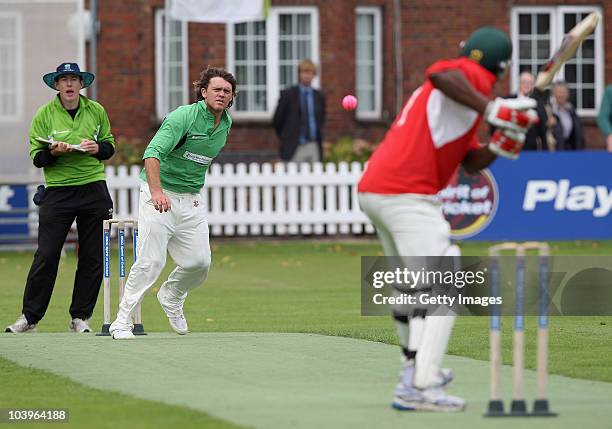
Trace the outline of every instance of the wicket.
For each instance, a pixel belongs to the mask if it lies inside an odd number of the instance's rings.
[[[117,224],[118,229],[119,273],[119,301],[122,299],[126,280],[125,271],[125,229],[126,225],[131,225],[133,234],[133,261],[137,261],[138,223],[136,219],[110,219],[103,221],[103,277],[104,317],[103,325],[99,336],[110,336],[109,329],[111,322],[110,274],[111,234],[112,224]],[[142,322],[141,313],[141,306],[138,304],[134,318],[134,324],[133,335],[146,335]]]
[[[550,411],[546,393],[547,364],[548,354],[548,279],[550,250],[548,244],[540,242],[527,242],[520,244],[512,242],[506,242],[489,248],[489,254],[491,261],[491,296],[500,296],[500,276],[499,257],[501,251],[514,251],[517,257],[516,266],[514,327],[513,346],[513,395],[510,412],[505,414],[501,391],[502,346],[501,341],[501,313],[499,305],[492,305],[491,310],[490,333],[490,398],[485,416],[492,417],[557,416]],[[525,268],[526,253],[530,250],[537,250],[539,259],[538,314],[537,349],[537,365],[536,369],[537,387],[537,393],[532,412],[527,411],[524,393],[524,326]]]

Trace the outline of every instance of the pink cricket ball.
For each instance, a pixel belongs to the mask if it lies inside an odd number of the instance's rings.
[[[345,110],[350,111],[352,111],[356,109],[358,102],[356,97],[352,95],[346,95],[342,100],[342,106]]]

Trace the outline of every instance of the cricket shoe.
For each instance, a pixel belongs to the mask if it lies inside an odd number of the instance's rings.
[[[188,333],[189,332],[187,322],[183,314],[178,315],[180,316],[172,317],[168,317],[170,325],[174,331],[180,335],[184,335]]]
[[[168,306],[165,302],[167,298],[167,292],[166,288],[162,285],[159,290],[157,294],[157,298],[162,308],[168,317],[170,325],[174,331],[180,335],[184,335],[189,332],[187,322],[182,312],[177,315],[170,315],[174,313],[168,310]]]
[[[124,325],[116,320],[109,326],[109,332],[114,340],[125,340],[134,339],[135,337],[132,331],[132,328],[128,325]]]
[[[465,401],[461,398],[455,396],[449,395],[443,387],[438,386],[422,390],[413,387],[405,389],[399,395],[397,389],[392,403],[392,407],[401,411],[420,411],[443,412],[456,412],[465,410]]]
[[[131,330],[115,330],[111,332],[112,338],[116,340],[127,340],[134,339],[135,337]]]
[[[31,333],[36,332],[36,324],[29,324],[24,314],[22,314],[16,321],[15,323],[5,328],[5,332],[10,333]]]
[[[414,387],[403,385],[400,386],[401,382],[396,388],[391,406],[395,409],[402,411],[415,411],[419,409],[418,407],[423,403],[423,397],[420,391]]]
[[[465,408],[465,400],[462,398],[448,394],[444,386],[434,386],[421,391],[423,399],[423,403],[419,409],[431,411],[452,412],[463,411]]]
[[[400,373],[400,380],[397,385],[395,395],[401,395],[404,391],[408,391],[413,388],[413,381],[415,369],[414,365],[412,364],[404,364]],[[442,368],[439,372],[434,385],[442,387],[448,387],[454,378],[454,374],[450,368]]]
[[[405,363],[400,371],[399,381],[396,386],[395,395],[402,395],[406,392],[410,392],[414,389],[413,384],[414,372],[415,370],[414,365],[412,362],[409,364]]]
[[[78,318],[74,318],[70,323],[69,327],[71,332],[82,333],[88,333],[92,332],[92,331],[86,320],[85,320]]]
[[[415,369],[412,362],[409,364],[405,363],[400,372],[399,382],[396,386],[392,405],[393,408],[404,411],[416,410],[415,404],[422,402],[422,396],[419,390],[413,386],[413,381]]]

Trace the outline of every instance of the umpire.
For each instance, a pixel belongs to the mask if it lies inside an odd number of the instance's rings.
[[[39,108],[31,123],[30,134],[30,155],[35,166],[43,169],[46,185],[45,193],[38,193],[35,199],[40,206],[39,216],[38,247],[26,281],[23,302],[22,314],[13,325],[8,326],[5,331],[16,333],[35,331],[37,323],[42,319],[48,307],[56,279],[61,252],[68,232],[76,218],[79,243],[78,262],[71,305],[69,310],[71,317],[70,330],[74,332],[92,332],[87,322],[94,310],[102,278],[102,221],[111,217],[113,204],[106,185],[103,161],[114,155],[114,142],[107,113],[100,104],[78,93],[90,85],[96,77],[91,73],[81,71],[76,63],[61,63],[56,70],[43,76],[44,83],[59,93],[53,100]]]

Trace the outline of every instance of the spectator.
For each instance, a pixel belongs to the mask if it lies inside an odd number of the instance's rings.
[[[30,154],[36,167],[43,169],[47,187],[40,199],[38,246],[27,279],[24,292],[22,314],[13,325],[7,327],[5,332],[33,332],[47,310],[56,279],[61,252],[68,232],[75,219],[79,241],[78,262],[71,305],[69,310],[71,317],[70,330],[74,332],[92,332],[87,322],[94,310],[102,278],[102,220],[111,218],[113,204],[106,185],[103,161],[114,155],[114,140],[106,111],[100,104],[79,94],[80,90],[89,86],[95,78],[93,74],[81,71],[76,63],[62,63],[56,70],[43,76],[45,84],[59,93],[53,100],[39,108],[32,121],[30,132]]]
[[[547,137],[547,127],[548,117],[545,106],[539,103],[537,107],[537,112],[539,119],[539,123],[530,128],[526,134],[525,141],[523,148],[524,151],[544,151],[553,150],[554,148],[549,147],[549,140]],[[531,94],[534,87],[534,77],[529,71],[523,71],[519,77],[519,89],[518,93],[512,94],[504,98],[520,98],[531,97]]]
[[[311,83],[316,74],[316,66],[310,59],[304,59],[299,64],[298,68],[299,84],[285,89],[281,93],[280,98],[273,119],[273,124],[280,141],[279,152],[282,160],[296,162],[318,162],[322,160],[322,143],[323,139],[322,132],[325,120],[325,97],[322,91],[312,88]]]
[[[599,127],[601,131],[606,139],[606,145],[608,151],[612,152],[612,85],[608,85],[605,91],[603,98],[601,102],[599,114],[597,121]]]
[[[554,121],[551,120],[553,136],[555,140],[556,150],[580,150],[584,149],[583,130],[574,107],[569,101],[570,91],[567,83],[563,81],[553,83],[551,104]]]

